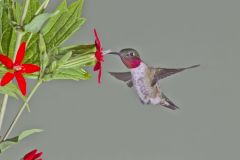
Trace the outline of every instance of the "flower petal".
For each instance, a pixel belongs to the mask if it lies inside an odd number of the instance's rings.
[[[24,160],[32,160],[36,153],[37,153],[37,149],[35,149],[25,155],[23,159]]]
[[[94,29],[95,41],[96,49],[98,50],[102,50],[101,42],[99,38],[98,34],[95,28]]]
[[[1,82],[1,86],[5,86],[7,84],[12,80],[13,80],[14,76],[14,74],[10,72],[7,72],[2,78]]]
[[[36,65],[32,64],[22,64],[23,69],[22,72],[25,73],[32,73],[40,71],[40,67]]]
[[[94,67],[94,71],[99,71],[98,74],[98,82],[100,85],[101,81],[102,71],[102,66],[101,62],[97,61]]]
[[[26,81],[23,76],[22,73],[23,72],[14,72],[18,85],[21,92],[25,97],[26,94]]]
[[[13,68],[13,64],[12,60],[8,57],[2,54],[0,54],[0,62],[8,68],[11,69]]]
[[[22,42],[18,50],[16,57],[15,63],[13,64],[17,65],[20,65],[21,64],[25,54],[26,48],[26,42]]]
[[[98,84],[102,83],[101,82],[102,71],[102,67],[100,67],[98,75]]]
[[[40,158],[42,156],[43,152],[38,152],[40,153],[35,154],[33,158],[33,160],[40,160],[37,158]]]
[[[95,65],[93,70],[96,71],[100,69],[102,67],[101,62],[97,61]]]
[[[103,52],[102,51],[98,51],[98,49],[95,53],[95,56],[96,60],[101,62],[104,61]]]

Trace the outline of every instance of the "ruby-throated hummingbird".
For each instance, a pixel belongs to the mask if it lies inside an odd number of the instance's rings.
[[[174,110],[179,108],[172,101],[168,99],[162,91],[160,87],[159,80],[163,79],[169,76],[177,73],[187,69],[194,68],[199,66],[201,65],[194,65],[189,67],[181,68],[155,68],[148,65],[142,61],[138,53],[135,49],[127,48],[123,49],[119,52],[111,52],[108,54],[112,54],[120,56],[121,60],[130,71],[131,72],[110,72],[111,75],[118,79],[123,81],[127,83],[128,87],[134,87],[140,99],[143,104],[149,104],[160,105],[171,109]]]

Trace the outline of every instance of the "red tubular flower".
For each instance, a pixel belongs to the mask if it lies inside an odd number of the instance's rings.
[[[100,39],[99,38],[98,34],[95,28],[94,30],[95,40],[95,44],[96,48],[95,57],[97,61],[95,65],[93,70],[95,71],[99,71],[98,74],[98,81],[99,85],[101,83],[102,67],[102,62],[104,62],[103,50]]]
[[[23,42],[20,46],[17,53],[15,62],[14,62],[8,57],[2,54],[0,54],[0,61],[4,66],[10,70],[10,71],[5,74],[2,78],[1,82],[0,83],[1,86],[5,86],[7,84],[11,81],[12,81],[14,77],[16,78],[19,88],[23,95],[26,95],[26,80],[24,79],[23,74],[29,74],[40,71],[40,67],[36,65],[32,64],[22,64],[23,59],[25,54],[26,48],[26,42]]]
[[[43,152],[36,153],[39,151],[36,149],[35,149],[26,154],[23,158],[23,160],[43,160],[41,157],[43,153]]]

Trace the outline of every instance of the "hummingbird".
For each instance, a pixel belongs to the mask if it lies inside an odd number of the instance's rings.
[[[189,67],[179,68],[157,68],[150,66],[147,64],[141,59],[139,54],[137,50],[130,48],[127,48],[123,49],[119,52],[111,52],[108,54],[117,55],[121,58],[121,59],[123,63],[129,70],[128,72],[108,72],[117,79],[122,81],[126,83],[128,87],[133,88],[135,89],[138,96],[142,104],[147,104],[160,105],[164,107],[166,107],[173,110],[179,109],[179,107],[172,102],[162,91],[159,81],[167,77],[182,71],[193,68],[199,67],[201,65],[194,65]]]

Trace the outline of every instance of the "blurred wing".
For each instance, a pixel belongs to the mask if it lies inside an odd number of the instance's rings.
[[[177,73],[185,70],[188,69],[199,67],[201,65],[196,65],[192,66],[183,68],[171,68],[173,69],[167,68],[154,68],[155,71],[154,76],[152,83],[152,87],[153,86],[157,83],[158,80],[163,79],[167,77]]]
[[[117,79],[122,81],[127,82],[128,87],[132,87],[133,86],[131,78],[132,78],[131,75],[131,73],[129,72],[108,72]]]

